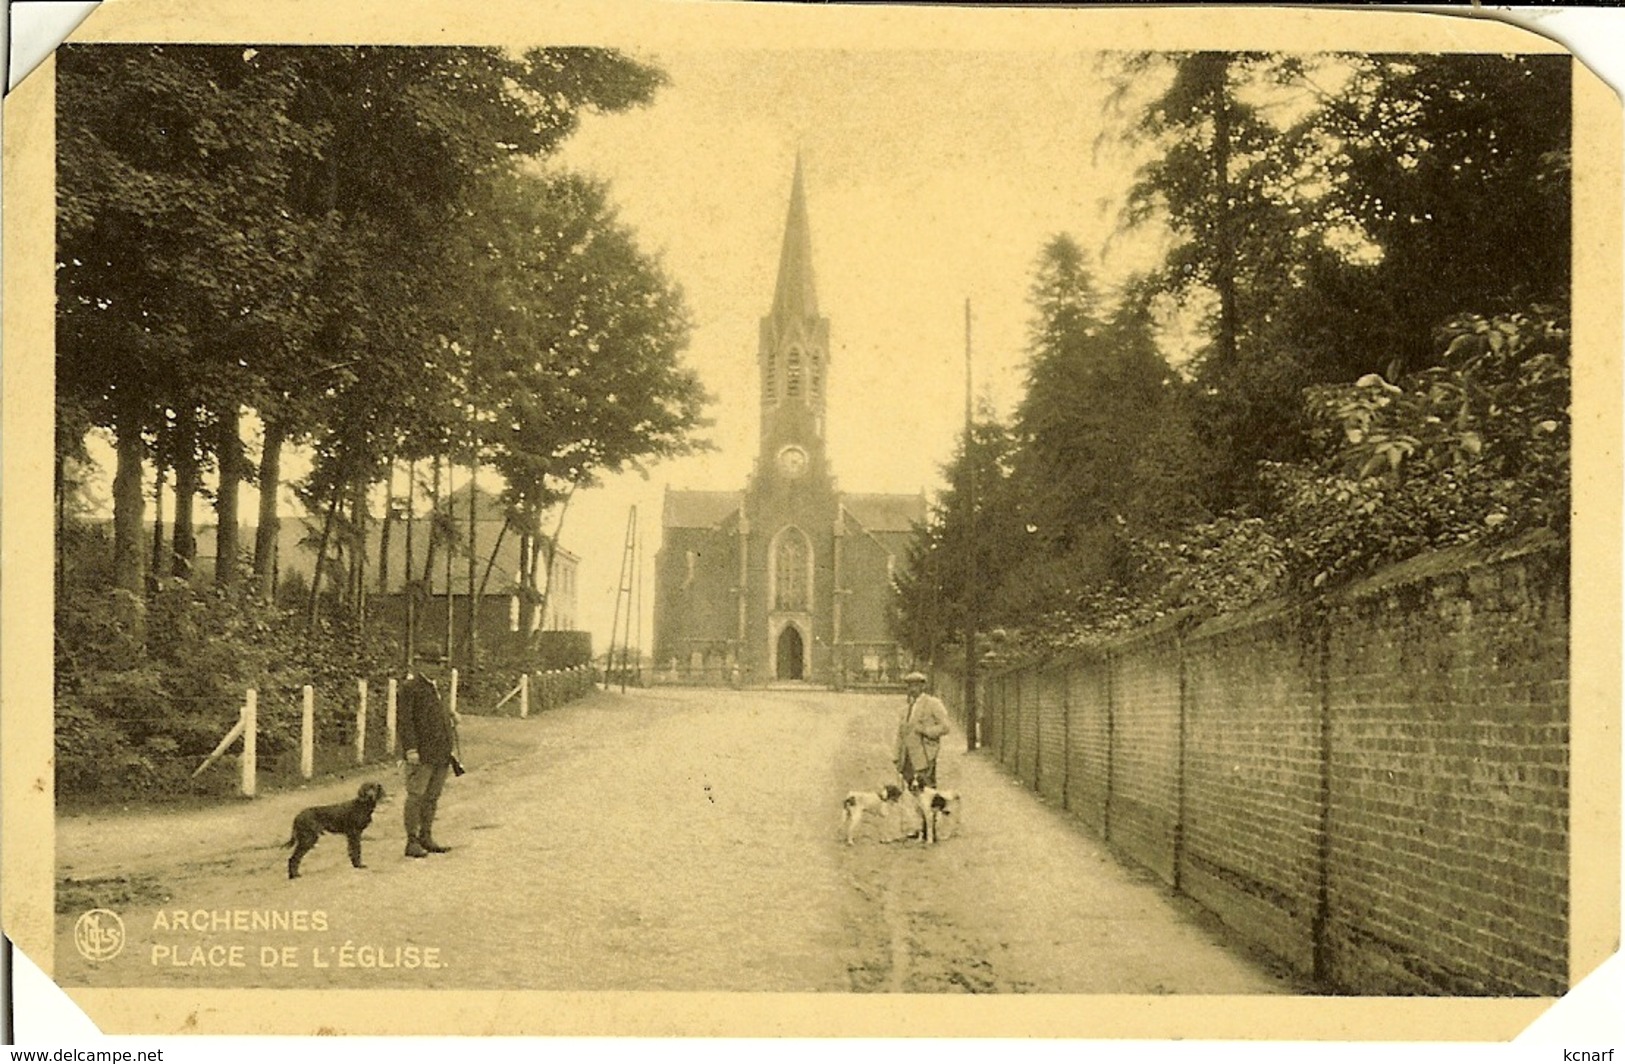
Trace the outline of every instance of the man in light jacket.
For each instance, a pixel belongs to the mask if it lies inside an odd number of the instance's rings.
[[[921,783],[931,787],[936,787],[936,765],[941,739],[950,729],[947,712],[942,702],[932,695],[924,693],[926,677],[916,670],[905,676],[908,704],[899,724],[894,759],[899,773],[905,784]]]

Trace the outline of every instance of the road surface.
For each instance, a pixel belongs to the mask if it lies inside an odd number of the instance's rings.
[[[454,852],[421,860],[403,858],[398,776],[383,767],[295,792],[186,812],[120,811],[58,819],[57,979],[65,985],[488,988],[569,990],[1016,992],[1143,994],[1271,994],[1297,989],[1233,943],[1192,905],[1118,862],[1105,848],[951,735],[945,743],[938,778],[965,796],[957,829],[934,847],[899,838],[896,824],[868,825],[852,847],[840,837],[842,795],[888,781],[890,744],[901,695],[837,694],[808,688],[770,691],[655,690],[600,694],[532,719],[464,717],[469,775],[448,781],[436,833]],[[328,835],[305,860],[300,880],[285,878],[287,824],[299,807],[344,799],[367,778],[381,779],[390,793],[366,836],[366,869],[350,869],[342,838]],[[125,935],[116,955],[88,961],[74,942],[82,913],[98,906],[116,914]],[[113,949],[105,914],[81,941],[92,953]]]

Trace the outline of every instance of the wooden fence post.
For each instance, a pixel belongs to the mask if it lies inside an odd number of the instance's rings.
[[[307,684],[302,689],[301,758],[300,764],[302,777],[308,780],[314,776],[314,687]]]
[[[240,790],[244,797],[255,798],[257,786],[257,690],[249,687],[242,710],[243,734],[243,751],[241,761],[241,777]]]
[[[392,677],[387,680],[386,701],[386,754],[392,757],[397,744],[397,680]]]
[[[521,673],[519,684],[519,715],[522,720],[528,718],[529,710],[529,672]]]
[[[368,695],[368,682],[364,677],[357,680],[358,688],[358,702],[355,721],[356,725],[355,748],[356,764],[361,765],[365,763],[365,753]]]

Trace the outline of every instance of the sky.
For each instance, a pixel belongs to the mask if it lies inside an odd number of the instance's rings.
[[[795,162],[803,166],[818,298],[831,330],[827,443],[840,488],[856,492],[934,493],[964,420],[967,299],[974,393],[1007,413],[1020,396],[1029,319],[1027,292],[1040,250],[1049,237],[1065,231],[1101,257],[1103,279],[1150,265],[1151,241],[1120,234],[1120,211],[1135,166],[1097,54],[720,50],[636,54],[666,70],[670,80],[651,105],[634,113],[587,117],[556,163],[606,179],[621,217],[683,290],[696,326],[686,358],[710,391],[713,451],[612,480],[573,501],[560,541],[582,558],[577,617],[606,646],[619,584],[629,511],[636,504],[643,546],[642,646],[646,647],[663,489],[742,490],[756,452],[758,324],[771,302]]]

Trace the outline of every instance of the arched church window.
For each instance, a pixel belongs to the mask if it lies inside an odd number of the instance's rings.
[[[815,401],[819,399],[821,390],[822,366],[819,354],[815,351],[811,354],[810,361],[809,386],[809,396]]]
[[[763,379],[764,399],[770,402],[776,401],[776,372],[777,358],[769,356],[765,361],[763,372]]]
[[[798,611],[807,609],[807,582],[809,550],[805,535],[793,529],[780,536],[775,563],[775,608],[779,610]]]
[[[790,398],[799,398],[801,394],[802,369],[801,356],[799,349],[792,348],[787,355],[786,390],[786,396]]]

